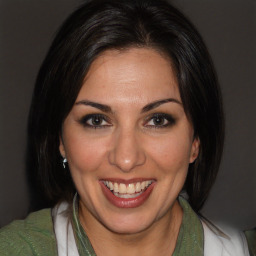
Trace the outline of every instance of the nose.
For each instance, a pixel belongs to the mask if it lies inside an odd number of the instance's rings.
[[[136,131],[125,131],[125,129],[123,130],[118,132],[115,137],[113,143],[112,148],[109,153],[109,161],[111,165],[115,165],[117,167],[123,172],[128,172],[132,171],[135,167],[140,166],[144,164],[146,160],[146,156],[139,142],[139,135],[136,136]]]

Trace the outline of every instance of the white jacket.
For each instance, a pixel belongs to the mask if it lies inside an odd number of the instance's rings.
[[[204,232],[204,255],[207,256],[249,256],[249,252],[247,243],[244,233],[237,230],[229,227],[222,227],[218,228],[205,220],[201,220],[203,226]]]

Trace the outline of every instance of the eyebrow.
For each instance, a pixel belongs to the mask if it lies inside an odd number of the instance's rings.
[[[168,99],[159,100],[148,104],[145,106],[143,108],[141,112],[144,113],[149,111],[155,108],[156,108],[161,105],[167,103],[171,102],[176,103],[180,105],[182,105],[182,103],[176,99],[172,98],[168,98]]]
[[[167,98],[169,99],[164,99],[160,100],[150,103],[143,107],[141,113],[144,113],[149,111],[163,104],[171,102],[176,103],[180,105],[182,105],[182,103],[176,99],[172,98]],[[86,100],[82,100],[80,101],[75,103],[75,105],[81,105],[90,106],[98,109],[104,112],[109,113],[113,113],[113,112],[110,106],[103,104],[98,103]]]
[[[82,100],[80,101],[75,103],[75,105],[81,105],[90,106],[98,109],[104,112],[108,113],[112,112],[111,107],[110,107],[107,105],[102,104],[86,100]]]

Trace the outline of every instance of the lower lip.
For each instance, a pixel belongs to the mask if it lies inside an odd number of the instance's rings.
[[[120,198],[116,196],[104,185],[102,181],[100,181],[100,183],[103,193],[108,200],[115,206],[119,208],[133,208],[141,206],[148,198],[150,195],[154,187],[155,183],[154,181],[142,194],[137,197],[133,198]]]

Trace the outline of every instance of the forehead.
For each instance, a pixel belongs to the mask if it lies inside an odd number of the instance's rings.
[[[174,97],[178,100],[180,100],[178,85],[176,76],[170,60],[155,50],[147,48],[131,48],[131,49],[119,51],[117,50],[109,50],[100,55],[92,64],[86,76],[82,87],[76,100],[91,99],[110,104],[113,99],[117,99],[124,102],[126,101],[130,103],[135,102],[140,102],[147,103],[147,101],[159,100],[163,98]]]

